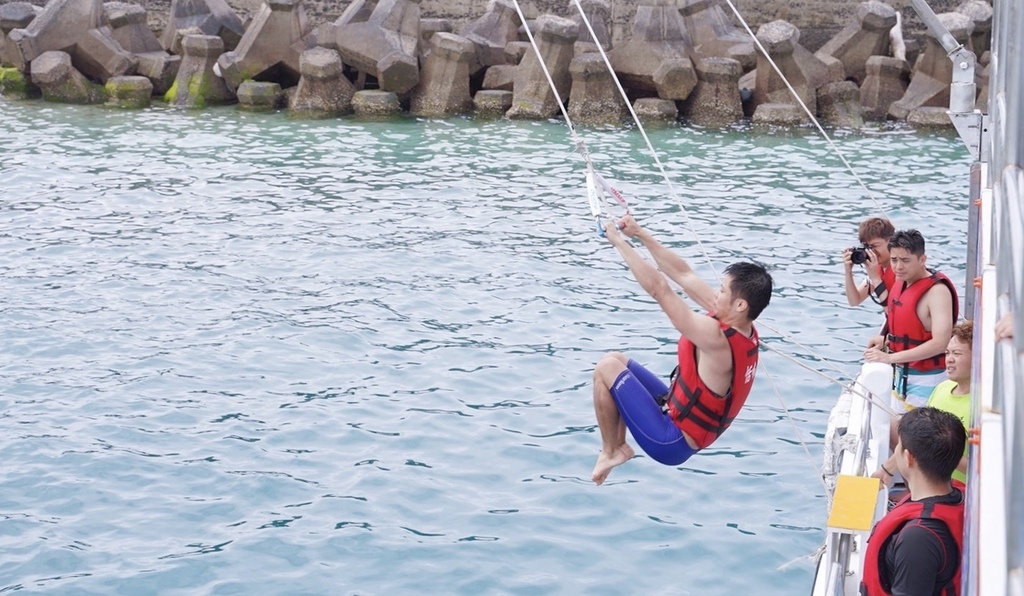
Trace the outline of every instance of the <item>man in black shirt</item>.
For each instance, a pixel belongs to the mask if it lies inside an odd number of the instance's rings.
[[[951,476],[962,456],[966,435],[963,425],[955,415],[930,407],[911,410],[901,418],[898,428],[899,442],[896,447],[897,465],[909,489],[909,495],[876,524],[867,545],[861,593],[868,596],[885,595],[922,596],[959,595],[960,578],[959,567],[963,533],[963,485],[952,481]]]

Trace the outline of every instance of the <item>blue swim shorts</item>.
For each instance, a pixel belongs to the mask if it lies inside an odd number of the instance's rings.
[[[665,465],[677,465],[684,462],[695,453],[686,441],[682,432],[662,409],[662,402],[658,399],[666,397],[670,389],[662,380],[639,364],[630,359],[625,370],[617,377],[611,389],[611,393],[620,414],[637,444],[648,456]]]

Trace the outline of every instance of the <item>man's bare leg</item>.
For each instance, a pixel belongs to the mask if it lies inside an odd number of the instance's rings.
[[[634,451],[625,441],[626,426],[620,415],[611,393],[610,389],[616,378],[626,369],[627,357],[619,353],[611,353],[605,355],[595,367],[593,397],[596,416],[602,440],[602,448],[592,474],[592,479],[598,486],[603,483],[612,469],[626,462],[635,455]]]

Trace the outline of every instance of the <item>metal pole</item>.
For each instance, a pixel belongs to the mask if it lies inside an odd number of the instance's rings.
[[[939,20],[937,16],[928,4],[926,0],[912,0],[913,9],[922,20],[932,34],[940,43],[947,52],[951,54],[959,47],[961,46],[942,24]]]
[[[977,291],[972,280],[980,276],[979,257],[979,236],[980,204],[982,185],[982,177],[983,165],[979,161],[971,164],[968,211],[967,272],[964,293],[964,307],[960,310],[965,319],[973,320],[977,295]]]
[[[948,56],[953,63],[952,80],[950,87],[949,115],[958,133],[968,147],[975,160],[981,160],[981,149],[985,127],[981,113],[975,109],[976,95],[975,75],[977,58],[973,52],[968,50],[954,38],[925,0],[912,0],[912,6],[932,34],[947,52]]]

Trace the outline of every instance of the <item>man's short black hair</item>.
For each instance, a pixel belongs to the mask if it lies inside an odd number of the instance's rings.
[[[916,229],[896,231],[888,241],[888,248],[891,252],[893,248],[902,248],[907,250],[912,254],[919,257],[925,253],[925,240],[922,234]]]
[[[951,413],[931,407],[919,407],[902,416],[898,425],[898,434],[902,448],[913,454],[919,467],[926,476],[935,481],[948,481],[962,458],[966,442],[966,431],[961,420]]]
[[[773,281],[765,266],[759,263],[751,262],[739,262],[729,265],[723,272],[731,277],[730,289],[734,298],[743,298],[748,304],[748,311],[747,315],[750,320],[755,320],[769,303],[773,288]]]

